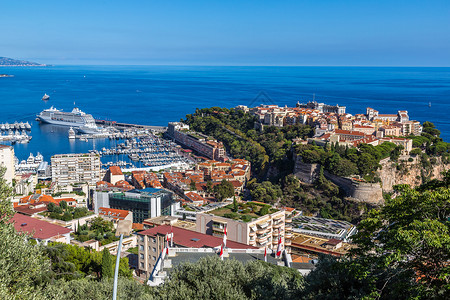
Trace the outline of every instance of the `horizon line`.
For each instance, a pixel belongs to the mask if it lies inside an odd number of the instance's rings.
[[[246,64],[232,64],[228,65],[224,64],[83,64],[85,63],[77,64],[51,64],[53,63],[47,64],[43,63],[39,65],[0,65],[0,67],[41,67],[64,66],[153,66],[188,67],[338,67],[371,68],[450,68],[450,65],[446,66],[420,65],[357,65],[281,65],[273,65],[263,64],[259,65],[253,64],[248,65]]]

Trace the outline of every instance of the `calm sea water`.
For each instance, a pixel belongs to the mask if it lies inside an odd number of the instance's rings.
[[[74,105],[98,118],[139,124],[166,125],[170,121],[176,121],[199,108],[215,106],[232,107],[240,104],[254,106],[262,103],[294,106],[297,101],[306,102],[313,99],[314,93],[316,101],[347,106],[348,113],[364,113],[367,106],[377,109],[382,113],[395,113],[399,110],[408,110],[411,119],[433,122],[442,132],[443,139],[450,142],[450,68],[382,68],[360,67],[212,67],[156,66],[53,66],[49,67],[1,67],[0,73],[15,75],[10,78],[0,78],[0,122],[28,121],[32,124],[31,143],[15,145],[15,151],[19,159],[25,159],[31,153],[41,152],[47,160],[52,154],[86,152],[90,149],[99,149],[109,144],[108,140],[82,141],[68,141],[67,128],[40,125],[34,120],[37,113],[51,106],[70,112]],[[51,96],[48,102],[40,101],[45,92]]]

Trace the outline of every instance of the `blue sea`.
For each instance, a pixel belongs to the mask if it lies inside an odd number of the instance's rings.
[[[9,78],[0,78],[0,122],[29,121],[32,125],[32,141],[28,144],[18,144],[14,146],[18,159],[26,159],[30,153],[41,152],[47,160],[55,153],[79,153],[108,146],[108,140],[78,141],[68,141],[67,128],[40,124],[34,120],[37,113],[50,106],[69,111],[75,106],[97,118],[131,123],[153,125],[166,125],[170,121],[177,121],[198,108],[217,106],[230,108],[239,105],[255,106],[261,104],[273,104],[293,106],[299,101],[304,102],[312,100],[345,106],[350,114],[365,113],[366,107],[371,107],[383,113],[395,113],[399,110],[408,110],[411,120],[432,121],[441,131],[444,140],[450,142],[450,68],[420,68],[366,67],[218,67],[196,66],[51,66],[47,67],[0,67],[0,74],[15,75]],[[40,100],[46,92],[51,98],[46,102]]]

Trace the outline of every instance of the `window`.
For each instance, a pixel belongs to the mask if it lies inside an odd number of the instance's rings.
[[[153,260],[156,260],[156,256],[153,256]]]
[[[140,266],[143,270],[144,266],[144,263],[142,262],[141,261]]]
[[[156,239],[154,238],[151,239],[152,243],[156,243]]]
[[[152,252],[156,252],[156,248],[154,246],[152,250],[154,251]]]
[[[144,258],[144,254],[141,253],[140,255],[140,259],[143,260]]]
[[[144,246],[142,245],[140,245],[139,249],[140,251],[144,251]]]
[[[144,236],[140,236],[140,241],[143,242],[144,242]]]

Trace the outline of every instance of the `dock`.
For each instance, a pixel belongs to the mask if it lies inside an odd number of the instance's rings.
[[[95,121],[97,125],[108,126],[115,127],[120,130],[121,130],[129,128],[148,129],[157,132],[164,132],[168,129],[167,128],[166,126],[156,126],[148,125],[134,124],[118,122],[115,121],[101,120],[96,119]]]

